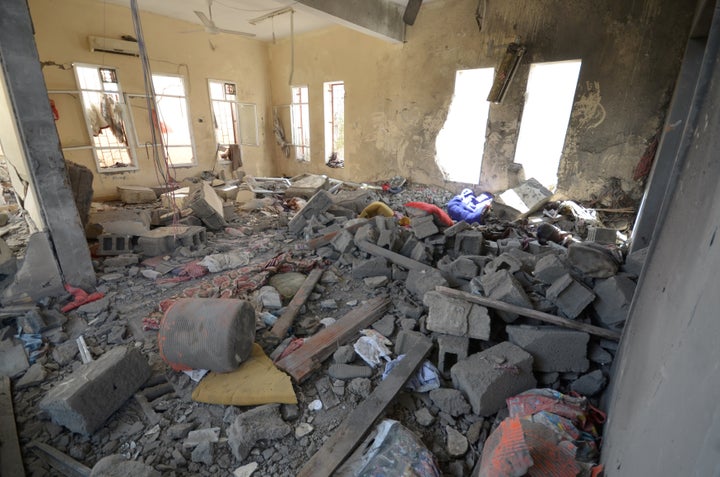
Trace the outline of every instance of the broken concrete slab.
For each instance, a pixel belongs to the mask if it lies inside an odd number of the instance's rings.
[[[137,236],[150,230],[151,220],[151,214],[144,210],[115,209],[91,213],[85,230],[87,237],[92,239],[97,237],[102,234],[111,234]]]
[[[382,276],[390,278],[392,272],[387,260],[382,257],[374,257],[364,260],[358,259],[353,262],[353,266],[351,274],[354,279],[361,279],[369,277],[373,277]]]
[[[298,197],[309,199],[321,189],[326,189],[328,185],[328,178],[326,175],[306,174],[305,174],[291,178],[291,185],[285,190],[284,194],[285,198]]]
[[[290,221],[288,225],[289,232],[293,234],[299,234],[306,226],[311,217],[321,214],[329,208],[333,203],[330,194],[323,190],[321,190],[312,197],[307,203]]]
[[[533,366],[534,370],[545,373],[556,372],[585,372],[589,367],[589,362],[587,358],[587,351],[589,339],[589,334],[582,332],[546,326],[520,326],[508,325],[506,329],[510,342],[519,346],[533,356]]]
[[[332,364],[328,370],[328,375],[334,379],[349,380],[356,378],[369,378],[373,376],[373,371],[370,367],[362,365],[340,364]]]
[[[551,284],[561,277],[567,274],[569,270],[562,259],[557,254],[549,253],[538,260],[533,273],[536,278],[543,283],[550,285]]]
[[[627,255],[622,270],[636,277],[639,277],[641,273],[647,258],[649,247],[645,247],[645,248],[635,251]]]
[[[12,378],[18,376],[27,370],[30,366],[24,346],[21,341],[16,342],[13,340],[0,341],[0,376],[6,376]]]
[[[615,276],[604,280],[599,280],[595,286],[594,290],[596,297],[593,303],[593,307],[596,311],[599,322],[604,326],[617,329],[622,327],[626,319],[635,290],[636,286],[635,282],[624,276]]]
[[[89,435],[93,433],[128,399],[133,395],[152,373],[147,361],[137,349],[120,346],[112,349],[96,360],[82,366],[50,390],[39,404],[40,409],[48,413],[54,422],[80,434]]]
[[[117,191],[121,201],[127,204],[133,204],[150,203],[156,201],[157,197],[154,191],[148,187],[128,185],[121,186],[117,186]]]
[[[531,213],[544,205],[552,196],[552,192],[543,186],[540,182],[533,178],[530,178],[515,188],[509,189],[497,196],[496,200],[500,199],[500,202],[517,210],[522,214]]]
[[[468,356],[469,344],[469,338],[466,336],[455,336],[442,334],[437,337],[438,349],[438,370],[442,373],[449,373],[451,367],[459,361],[464,359]]]
[[[191,187],[190,192],[186,201],[186,206],[191,208],[196,216],[203,222],[208,229],[213,230],[219,230],[227,225],[224,216],[224,209],[222,200],[208,183],[203,181]]]
[[[455,237],[454,249],[455,255],[481,255],[483,251],[485,241],[482,232],[473,230],[467,230],[458,233]]]
[[[595,278],[607,278],[616,274],[619,267],[619,260],[613,252],[607,248],[599,244],[591,242],[584,242],[582,243],[573,243],[568,248],[568,255],[569,263],[585,275]]]
[[[557,307],[561,315],[571,319],[577,318],[582,312],[595,298],[595,294],[583,285],[575,280],[568,274],[566,274],[556,280],[548,289],[545,296]]]
[[[505,399],[519,393],[535,387],[536,381],[532,373],[533,357],[521,348],[509,342],[503,342],[484,351],[471,355],[454,365],[451,369],[452,382],[454,387],[464,392],[475,414],[486,416],[493,414],[505,406]]]
[[[283,421],[279,410],[280,404],[267,404],[247,411],[239,415],[227,431],[228,440],[227,442],[235,458],[241,461],[246,459],[259,440],[275,440],[286,436],[292,432],[292,427]]]
[[[0,238],[0,289],[4,287],[9,283],[10,283],[17,270],[17,260],[12,250],[2,238]]]
[[[39,300],[45,297],[63,295],[65,291],[62,278],[50,239],[46,232],[38,232],[30,235],[24,258],[13,280],[4,292],[2,302],[4,306]]]
[[[571,390],[585,396],[591,397],[596,395],[604,389],[607,383],[607,379],[601,370],[596,370],[582,376],[570,384]]]
[[[423,303],[429,308],[426,326],[428,330],[456,336],[467,336],[471,338],[487,340],[490,334],[490,318],[486,308],[458,299],[449,297],[433,290],[425,293],[423,297]]]
[[[421,240],[425,238],[429,237],[435,234],[439,233],[439,228],[435,225],[433,215],[426,215],[428,216],[416,217],[411,218],[411,227],[417,239]]]

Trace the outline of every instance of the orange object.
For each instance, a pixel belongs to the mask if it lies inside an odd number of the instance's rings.
[[[100,299],[104,297],[104,294],[100,292],[96,292],[89,294],[83,290],[72,286],[65,283],[65,290],[72,294],[74,298],[72,302],[64,306],[61,310],[64,313],[70,311],[79,307],[83,305]]]

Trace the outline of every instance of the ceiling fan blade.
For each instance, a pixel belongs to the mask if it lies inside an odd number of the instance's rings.
[[[215,28],[214,24],[203,12],[199,11],[194,11],[194,12],[199,18],[205,27],[209,28]]]
[[[406,6],[406,8],[403,16],[403,20],[405,24],[409,25],[413,25],[419,12],[419,10],[422,4],[422,0],[409,0]]]
[[[239,31],[220,28],[216,28],[215,31],[222,33],[238,35],[249,37],[254,37],[257,35],[253,33]]]

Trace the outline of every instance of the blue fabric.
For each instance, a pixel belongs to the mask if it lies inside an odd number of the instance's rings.
[[[464,220],[470,224],[475,223],[483,224],[482,218],[487,209],[492,204],[492,196],[487,193],[483,193],[476,197],[472,189],[466,188],[458,195],[452,198],[448,203],[447,207],[449,216],[456,221]]]

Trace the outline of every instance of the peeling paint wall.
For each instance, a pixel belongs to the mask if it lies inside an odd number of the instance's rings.
[[[360,181],[379,180],[399,173],[414,181],[443,185],[442,175],[435,162],[435,139],[444,123],[453,94],[455,73],[458,69],[496,67],[508,44],[517,38],[529,47],[503,103],[491,106],[480,187],[494,192],[516,184],[519,170],[513,161],[530,63],[582,59],[582,66],[564,152],[559,166],[559,189],[578,199],[588,198],[603,187],[609,177],[622,177],[625,189],[633,189],[632,171],[650,139],[661,126],[676,77],[694,9],[692,2],[653,0],[630,2],[611,2],[540,0],[534,2],[489,0],[481,32],[475,20],[476,0],[439,1],[424,4],[414,26],[407,29],[407,44],[393,45],[341,27],[296,36],[294,85],[309,85],[312,159],[308,164],[285,158],[276,146],[274,154],[279,174],[295,175],[303,172],[324,173],[340,179]],[[346,162],[344,170],[325,167],[323,129],[322,82],[332,80],[346,81]],[[268,45],[273,104],[289,104],[290,40]],[[467,152],[467,161],[481,160],[471,150]]]
[[[196,175],[201,171],[222,169],[215,161],[216,145],[207,84],[208,79],[232,81],[237,84],[239,102],[256,103],[260,146],[243,146],[244,171],[254,175],[274,175],[274,167],[270,148],[266,148],[267,113],[270,109],[267,52],[265,44],[259,41],[225,34],[208,35],[197,25],[141,11],[141,19],[153,73],[181,74],[185,79],[198,166],[177,168],[171,172],[177,180]],[[116,38],[126,34],[135,36],[130,9],[93,0],[30,0],[30,9],[36,33],[36,41],[41,61],[49,61],[68,66],[74,62],[116,67],[123,93],[145,94],[140,58],[89,51],[87,35]],[[153,162],[141,147],[137,156],[140,170],[120,173],[98,173],[91,150],[64,151],[65,159],[87,166],[95,173],[94,188],[96,198],[114,198],[117,185],[159,185],[159,180]],[[90,145],[79,97],[75,94],[52,94],[61,117],[56,123],[63,147]],[[47,66],[43,70],[48,90],[78,90],[73,70]],[[136,128],[147,127],[146,111],[142,99],[131,102],[137,119]],[[138,136],[148,136],[138,131]]]

